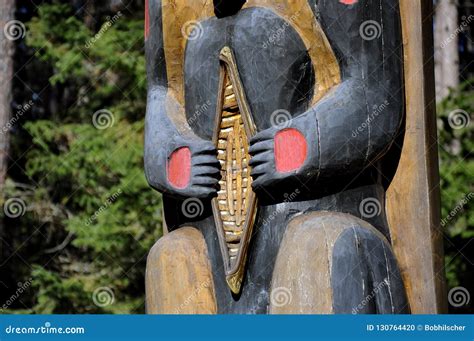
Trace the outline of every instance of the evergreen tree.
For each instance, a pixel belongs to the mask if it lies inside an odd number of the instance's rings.
[[[8,286],[6,300],[17,291],[18,283],[31,283],[28,289],[8,306],[8,310],[21,309],[37,313],[97,313],[104,312],[123,313],[144,311],[144,279],[146,256],[153,243],[159,238],[161,231],[161,198],[147,186],[143,171],[143,136],[146,90],[143,44],[143,8],[133,4],[116,12],[104,10],[97,4],[95,13],[97,24],[94,28],[89,17],[86,24],[82,12],[69,4],[54,2],[39,6],[37,15],[27,24],[27,45],[34,61],[28,64],[30,81],[35,84],[34,70],[41,69],[40,75],[48,77],[48,83],[30,85],[38,98],[33,105],[35,111],[19,123],[14,138],[15,149],[13,153],[21,166],[11,176],[7,190],[7,197],[19,199],[25,211],[19,217],[7,217],[8,227],[9,253],[6,259],[9,275],[2,279]]]

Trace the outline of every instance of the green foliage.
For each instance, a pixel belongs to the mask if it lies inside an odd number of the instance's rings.
[[[85,287],[85,282],[83,278],[61,278],[57,272],[48,271],[41,267],[34,267],[32,274],[35,280],[33,283],[33,288],[38,290],[37,301],[34,311],[45,314],[50,314],[61,311],[80,313],[93,313],[98,311],[98,309],[91,300],[88,291]],[[86,302],[90,302],[88,305]]]
[[[440,154],[441,193],[442,199],[442,223],[445,233],[446,262],[449,288],[461,285],[467,288],[474,279],[472,274],[474,270],[472,263],[474,253],[472,245],[468,245],[474,238],[474,185],[473,181],[474,167],[474,127],[472,114],[474,110],[474,81],[468,81],[450,94],[438,107],[438,119]]]
[[[27,214],[11,223],[18,231],[17,247],[22,250],[26,262],[33,265],[29,272],[12,268],[13,277],[22,278],[32,276],[34,290],[29,290],[30,297],[22,297],[18,309],[30,305],[31,311],[37,313],[127,313],[144,311],[144,279],[146,254],[161,233],[161,197],[148,187],[143,173],[143,137],[146,94],[142,10],[138,14],[120,13],[113,20],[103,14],[99,32],[91,32],[68,4],[53,3],[40,5],[37,16],[28,23],[27,45],[35,50],[35,61],[50,71],[49,86],[62,94],[57,114],[47,113],[40,119],[32,119],[22,127],[31,141],[26,153],[23,171],[29,182],[23,185],[9,181],[8,195],[22,198],[27,204]],[[96,290],[105,286],[113,295],[113,303],[107,305],[95,304],[93,297]]]

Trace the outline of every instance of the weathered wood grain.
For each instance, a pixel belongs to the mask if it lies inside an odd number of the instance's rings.
[[[383,235],[369,223],[348,214],[332,212],[315,212],[297,216],[289,224],[284,236],[277,258],[274,270],[270,295],[270,314],[317,314],[350,313],[354,314],[365,313],[407,313],[409,309],[400,275],[389,243]]]
[[[340,83],[341,76],[337,60],[331,47],[323,31],[315,17],[307,0],[283,1],[276,2],[269,0],[248,0],[242,8],[260,7],[272,9],[279,15],[290,23],[300,35],[306,46],[316,69],[317,85],[312,103],[316,103],[320,99],[333,87]],[[202,28],[198,22],[214,16],[214,8],[212,0],[177,1],[173,0],[162,0],[163,16],[163,34],[169,90],[169,95],[176,99],[179,103],[184,104],[184,75],[182,66],[184,62],[185,48],[187,40],[186,34],[183,34],[183,27],[190,30],[195,29],[199,32]]]
[[[442,234],[440,228],[439,178],[438,169],[434,84],[432,29],[432,2],[428,0],[400,0],[401,9],[405,64],[406,128],[401,157],[396,174],[387,192],[387,210],[393,247],[401,269],[408,295],[412,313],[429,314],[446,312],[447,306],[445,291]]]
[[[213,277],[209,260],[206,243],[201,233],[197,229],[190,227],[184,227],[166,235],[159,240],[150,251],[147,261],[146,274],[146,309],[148,314],[215,314],[217,311],[215,298]]]

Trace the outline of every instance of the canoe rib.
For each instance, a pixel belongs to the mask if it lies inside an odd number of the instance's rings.
[[[255,134],[256,129],[250,112],[239,76],[234,57],[229,47],[223,47],[220,56],[221,69],[220,80],[220,92],[213,141],[218,151],[218,158],[220,162],[222,179],[219,183],[221,188],[213,202],[213,211],[226,273],[226,279],[230,289],[236,294],[240,292],[244,273],[248,247],[255,219],[257,205],[255,195],[251,188],[250,168],[248,164],[250,157],[248,153],[248,139]]]

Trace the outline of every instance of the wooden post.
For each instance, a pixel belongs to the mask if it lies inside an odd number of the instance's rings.
[[[433,14],[432,0],[400,0],[402,19],[405,67],[406,119],[406,129],[402,152],[397,172],[387,193],[387,208],[393,246],[404,280],[412,313],[423,314],[433,314],[447,312],[444,277],[444,259],[440,226],[440,199],[435,104],[432,13]]]

